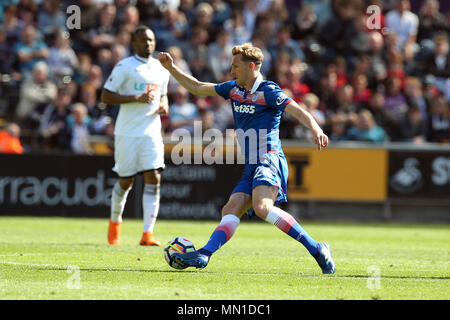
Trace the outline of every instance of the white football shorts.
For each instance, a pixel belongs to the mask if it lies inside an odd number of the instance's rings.
[[[124,178],[133,176],[140,172],[161,168],[165,168],[164,159],[164,146],[162,137],[160,135],[140,137],[135,137],[116,135],[114,143],[115,147],[114,155],[115,161],[115,165],[113,169],[120,177]]]

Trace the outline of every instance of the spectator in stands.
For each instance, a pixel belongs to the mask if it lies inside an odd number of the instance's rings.
[[[336,96],[337,84],[338,76],[336,70],[329,69],[331,70],[325,70],[321,75],[319,81],[313,91],[319,98],[321,102],[320,108],[325,111],[332,106],[336,106]]]
[[[216,35],[217,31],[212,23],[214,11],[213,7],[209,3],[205,2],[200,2],[195,8],[195,18],[190,27],[201,28],[207,31],[208,35],[209,35],[207,44],[209,44],[215,40]]]
[[[297,58],[290,59],[289,67],[285,74],[285,78],[280,81],[279,84],[282,89],[288,89],[292,92],[292,96],[289,97],[293,98],[297,102],[301,102],[306,94],[310,92],[309,86],[301,81],[303,77],[303,69],[306,67],[303,61]]]
[[[160,18],[161,14],[160,8],[154,0],[137,0],[136,7],[137,8],[140,15],[140,21],[141,23],[146,25],[150,25],[152,21],[154,21]],[[183,0],[181,0],[182,4]]]
[[[450,110],[449,105],[444,96],[438,96],[431,100],[431,111],[428,120],[428,132],[427,137],[428,141],[432,142],[445,143],[450,143]]]
[[[345,85],[336,89],[336,106],[329,106],[329,111],[336,113],[342,113],[348,115],[351,113],[356,113],[359,109],[358,105],[354,103],[354,88],[350,85]]]
[[[258,16],[256,23],[255,29],[255,33],[257,33],[265,37],[264,41],[268,47],[271,45],[271,42],[276,36],[277,31],[279,27],[279,26],[277,18],[273,13],[269,12],[266,13]]]
[[[115,38],[115,45],[119,45],[123,46],[125,50],[124,57],[126,57],[130,55],[131,53],[131,34],[125,30],[120,30],[116,33]]]
[[[352,76],[352,86],[354,90],[353,101],[359,108],[367,108],[367,105],[371,95],[371,91],[368,87],[368,80],[366,74],[362,73],[357,73]]]
[[[0,25],[0,76],[4,74],[11,74],[13,71],[13,51],[10,45],[8,45],[7,40],[7,34],[3,26]]]
[[[111,61],[112,67],[116,65],[119,61],[123,59],[127,56],[126,54],[127,50],[122,44],[116,43],[111,48]]]
[[[431,75],[436,79],[434,84],[443,92],[445,91],[446,82],[450,82],[450,59],[449,40],[447,36],[443,34],[439,34],[434,37],[434,51],[427,60],[425,66],[425,70],[426,74]]]
[[[17,7],[14,5],[9,5],[4,8],[2,25],[3,24],[6,34],[6,42],[12,49],[20,39],[21,35],[21,31],[24,26],[23,21],[19,20],[17,16]]]
[[[397,120],[401,119],[407,111],[408,107],[406,99],[401,90],[401,80],[395,77],[393,78],[388,78],[386,81],[385,106],[386,110]]]
[[[85,53],[79,53],[77,56],[78,60],[78,64],[77,68],[75,68],[73,76],[73,81],[77,83],[78,84],[80,84],[86,81],[90,70],[92,66],[92,60],[89,54]]]
[[[217,30],[221,28],[226,20],[230,18],[231,14],[231,9],[230,4],[223,0],[211,0],[210,3],[213,8],[213,17],[211,23],[214,27]]]
[[[358,112],[358,117],[357,124],[349,129],[347,133],[347,140],[366,142],[380,143],[388,141],[388,137],[384,129],[377,125],[375,121],[371,112],[367,109],[363,109]]]
[[[287,83],[286,75],[290,67],[290,64],[291,58],[288,53],[284,52],[281,52],[277,58],[275,59],[268,76],[269,79],[273,79],[278,83],[284,84]],[[263,64],[264,66],[264,61]]]
[[[319,108],[318,110],[319,104],[320,102],[318,97],[313,93],[307,93],[304,97],[303,102],[305,105],[307,109],[311,114],[319,125],[322,127],[324,126],[326,121],[325,115]]]
[[[275,40],[269,46],[269,51],[272,57],[276,59],[280,52],[284,52],[288,53],[290,57],[295,58],[302,60],[305,60],[305,55],[299,44],[291,38],[291,31],[289,25],[285,25],[280,27],[277,31],[277,35]]]
[[[195,7],[196,1],[194,0],[180,0],[179,7],[178,5],[178,10],[184,14],[186,18],[187,21],[190,22],[195,21]]]
[[[71,48],[67,32],[62,31],[58,31],[56,35],[54,42],[54,46],[50,47],[49,55],[47,61],[49,68],[49,75],[55,79],[61,79],[65,76],[71,76],[74,74],[74,70],[78,67],[78,59],[73,49]]]
[[[344,37],[345,46],[342,50],[346,57],[349,62],[355,59],[359,55],[368,53],[370,49],[370,37],[366,29],[367,21],[367,17],[357,12],[350,25],[346,30]]]
[[[349,39],[347,35],[351,34],[354,27],[353,20],[355,17],[360,15],[362,8],[362,2],[358,0],[337,0],[333,2],[333,13],[327,21],[321,26],[319,34],[320,34],[320,41],[325,47],[324,53],[322,58],[326,61],[333,61],[337,55],[345,55],[347,50],[347,43],[344,41]]]
[[[210,82],[214,81],[214,76],[211,67],[208,63],[209,49],[207,45],[208,39],[208,34],[206,30],[202,28],[194,27],[191,33],[191,40],[186,46],[182,47],[183,54],[188,62],[193,76],[204,81]]]
[[[180,48],[175,46],[170,46],[172,47],[167,48],[167,52],[171,55],[173,59],[175,64],[184,72],[190,75],[192,74],[189,65],[183,56],[183,52]],[[177,88],[181,86],[180,85],[173,76],[170,76],[169,80],[168,89],[169,94],[174,93]]]
[[[224,134],[226,133],[226,129],[234,128],[233,114],[228,102],[219,96],[213,96],[210,100],[210,104],[207,109],[214,114],[214,127],[220,130]]]
[[[93,134],[103,134],[107,126],[110,122],[110,118],[106,115],[106,105],[100,103],[97,95],[97,91],[94,85],[88,82],[86,82],[81,86],[80,91],[80,102],[86,107],[88,115],[90,119],[90,132]]]
[[[70,36],[73,42],[73,47],[76,52],[89,52],[90,50],[89,43],[90,39],[90,35],[89,30],[96,28],[98,21],[99,9],[94,2],[94,0],[80,0],[78,5],[82,13],[80,17],[80,29],[75,28],[70,30]]]
[[[229,71],[230,67],[229,67],[232,56],[231,52],[233,47],[231,40],[231,36],[227,30],[221,30],[217,35],[216,40],[209,44],[208,55],[209,55],[208,60],[214,74],[215,81],[220,82],[224,74]]]
[[[66,90],[60,89],[55,99],[54,103],[50,103],[44,108],[43,112],[39,116],[38,133],[38,142],[41,150],[49,152],[51,151],[60,149],[60,138],[65,127],[65,122],[69,112],[69,107],[72,101],[71,94]]]
[[[279,22],[279,27],[283,25],[288,25],[290,21],[288,20],[290,19],[289,12],[286,7],[285,0],[273,0],[269,1],[269,7],[262,12],[272,12],[277,18]],[[265,1],[261,1],[260,0],[259,5],[261,5]]]
[[[319,28],[319,21],[317,16],[312,5],[306,4],[302,2],[301,10],[297,12],[293,26],[292,33],[292,38],[297,41],[305,45],[311,42],[316,42],[317,33]]]
[[[29,24],[36,26],[38,7],[37,2],[36,4],[34,0],[20,0],[17,4],[17,15],[20,20],[23,21],[25,25],[31,25]]]
[[[178,46],[182,45],[183,41],[191,35],[191,29],[189,24],[185,17],[184,13],[180,12],[176,7],[166,6],[162,12],[162,18],[158,20],[151,24],[151,27],[157,36],[156,50],[161,51],[165,51],[168,47],[173,46]],[[205,33],[208,32],[204,29]]]
[[[224,22],[224,29],[230,33],[232,41],[232,46],[239,45],[250,41],[251,37],[251,33],[247,29],[245,24],[244,17],[242,11],[238,9],[234,9],[229,19]]]
[[[343,114],[341,113],[337,113],[332,115],[329,119],[329,133],[328,135],[331,141],[337,142],[340,141],[346,141],[347,139],[347,117]]]
[[[99,15],[98,22],[96,27],[89,30],[89,44],[91,49],[91,53],[95,54],[97,50],[101,48],[110,47],[114,43],[115,39],[115,35],[117,31],[114,21],[117,11],[116,6],[112,4],[108,4],[101,8]]]
[[[189,93],[184,87],[178,87],[173,95],[173,101],[170,105],[170,113],[169,113],[171,125],[171,130],[175,130],[179,128],[185,129],[192,133],[194,129],[194,120],[200,120],[200,115],[197,106],[188,101]]]
[[[412,107],[414,106],[420,109],[423,119],[427,119],[428,115],[428,105],[423,93],[423,89],[422,84],[419,78],[413,77],[408,77],[405,79],[404,92],[408,106]]]
[[[37,20],[39,29],[43,34],[47,38],[60,30],[66,30],[66,21],[67,17],[61,10],[61,5],[60,0],[43,0],[42,8],[38,13]]]
[[[57,87],[53,81],[48,78],[48,67],[46,63],[41,61],[34,65],[32,72],[32,77],[28,78],[21,84],[20,93],[20,99],[16,111],[16,116],[19,121],[27,121],[32,112],[40,105],[50,103],[56,97],[57,91]]]
[[[37,39],[36,30],[33,25],[27,25],[22,29],[21,36],[21,41],[17,43],[14,48],[15,53],[17,57],[19,66],[19,70],[22,74],[26,75],[30,73],[36,63],[40,61],[44,61],[48,58],[49,52],[48,47],[45,42]]]
[[[415,43],[417,39],[417,35],[419,23],[419,20],[417,15],[410,11],[410,0],[398,0],[396,8],[390,11],[386,15],[386,26],[390,32],[394,32],[397,36],[397,40],[396,44],[400,49],[404,47],[407,43]]]
[[[75,103],[72,107],[72,111],[66,118],[65,128],[61,135],[61,139],[63,148],[75,154],[92,154],[93,152],[92,148],[89,141],[90,133],[90,119],[88,115],[86,106],[82,103]]]
[[[356,58],[352,74],[354,75],[358,74],[362,74],[366,75],[367,80],[368,84],[368,87],[371,87],[371,83],[373,85],[374,80],[372,74],[371,75],[370,62],[370,57],[366,54],[361,54]]]
[[[252,42],[254,46],[260,48],[264,56],[264,61],[260,69],[260,72],[263,76],[267,76],[272,66],[273,62],[272,56],[271,55],[267,47],[267,38],[265,34],[263,34],[260,30],[256,30],[253,34],[251,42]]]
[[[4,129],[5,130],[0,130],[0,153],[23,154],[24,149],[20,141],[20,132],[21,134],[20,127],[15,123],[8,123]]]
[[[211,129],[215,129],[217,130],[214,125],[215,121],[214,117],[214,113],[210,110],[209,109],[205,109],[200,111],[200,119],[202,128],[202,132],[204,132],[207,130]]]
[[[416,106],[411,106],[408,110],[404,117],[400,120],[398,124],[399,128],[399,140],[406,142],[412,142],[418,144],[425,142],[427,133],[426,122],[422,115],[421,110]]]
[[[126,15],[126,11],[129,5],[128,4],[129,0],[108,0],[109,4],[113,4],[114,5],[116,10],[116,14],[114,20],[114,25],[118,26],[124,24],[126,19],[125,17]]]
[[[399,139],[398,124],[396,120],[385,108],[385,99],[384,94],[380,91],[375,91],[371,96],[369,101],[368,108],[371,112],[377,125],[383,128],[389,137],[391,141],[395,141]]]
[[[135,6],[126,6],[124,12],[124,20],[120,25],[122,30],[126,30],[128,32],[132,33],[139,24],[140,21],[139,12]]]
[[[102,71],[102,78],[106,79],[109,75],[113,67],[112,60],[112,53],[110,49],[108,48],[103,48],[97,51],[97,58],[95,61],[96,65],[98,65]]]
[[[372,74],[372,78],[375,84],[382,82],[386,79],[387,73],[386,63],[383,57],[384,39],[382,35],[378,32],[369,32],[370,45],[370,49],[368,54],[370,58],[370,74]]]
[[[439,0],[425,0],[422,4],[419,15],[419,24],[418,31],[417,40],[420,44],[424,40],[432,40],[437,32],[450,32],[450,26],[443,14],[439,12]]]
[[[318,23],[319,28],[320,27],[326,23],[331,18],[333,10],[332,7],[332,0],[302,0],[301,5],[302,3],[302,8],[305,6],[309,6],[314,10],[314,14],[316,15]]]
[[[94,85],[94,86],[99,92],[102,88],[103,84],[103,76],[101,68],[97,65],[93,64],[95,65],[92,65],[88,73],[86,81]]]

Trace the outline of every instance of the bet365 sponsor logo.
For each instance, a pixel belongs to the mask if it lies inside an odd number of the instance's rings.
[[[234,102],[233,103],[233,107],[234,111],[240,113],[244,113],[253,114],[255,111],[255,106],[253,105],[249,105],[243,104],[239,105]]]

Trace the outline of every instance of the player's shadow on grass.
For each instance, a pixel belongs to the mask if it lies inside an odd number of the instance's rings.
[[[95,272],[138,272],[161,273],[197,273],[201,271],[194,269],[186,270],[165,270],[143,269],[136,269],[106,268],[92,268],[88,267],[86,268],[80,267],[80,271]],[[450,277],[441,276],[399,276],[391,275],[389,276],[380,276],[381,279],[419,279],[442,280],[449,280]],[[340,275],[336,274],[336,275],[325,276],[327,277],[334,278],[349,278],[355,279],[359,278],[366,279],[374,276],[369,275]],[[48,268],[42,267],[36,267],[36,269],[41,270],[63,271],[67,271],[67,268],[63,267],[52,267]],[[324,277],[325,275],[318,274],[316,275],[295,275],[302,278],[309,278]],[[231,272],[232,274],[245,275],[255,275],[255,273],[239,272]],[[200,272],[211,274],[218,274],[223,275],[223,272],[210,272],[205,270]],[[273,273],[279,275],[292,275],[294,274],[288,273]],[[266,273],[263,275],[270,275],[270,273]]]

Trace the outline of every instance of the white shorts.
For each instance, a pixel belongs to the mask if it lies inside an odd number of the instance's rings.
[[[165,167],[164,160],[164,146],[162,137],[160,135],[155,137],[148,136],[144,137],[134,137],[115,135],[115,139],[114,143],[115,147],[114,155],[115,161],[115,165],[113,169],[121,178],[131,177],[137,174],[137,173]]]

